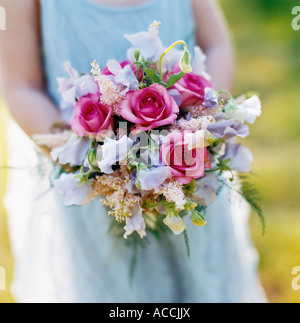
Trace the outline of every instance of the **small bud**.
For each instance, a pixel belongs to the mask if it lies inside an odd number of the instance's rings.
[[[187,74],[192,72],[192,68],[190,62],[190,55],[187,49],[185,48],[184,52],[179,64],[182,71]]]
[[[140,57],[140,53],[139,49],[136,49],[134,53],[135,62],[136,60],[138,62]]]
[[[199,227],[203,227],[203,226],[207,225],[207,222],[205,221],[203,216],[198,212],[194,212],[193,211],[192,220],[194,224],[195,225]]]

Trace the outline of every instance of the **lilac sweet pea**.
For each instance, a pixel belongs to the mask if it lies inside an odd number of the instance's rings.
[[[107,64],[108,69],[114,76],[115,74],[114,82],[118,85],[120,85],[124,87],[124,89],[121,93],[121,95],[125,96],[127,92],[131,91],[135,91],[138,89],[139,83],[130,65],[126,65],[123,69],[122,66],[115,60],[109,60]]]
[[[63,165],[70,164],[70,166],[81,166],[86,158],[88,151],[90,147],[90,142],[88,138],[83,138],[79,137],[73,132],[68,142],[64,146],[53,149],[51,153],[51,156],[54,161],[59,161],[59,163]]]
[[[218,118],[221,118],[221,115],[220,115],[216,117],[217,122],[208,126],[207,130],[211,133],[216,137],[220,139],[221,138],[225,140],[238,136],[242,138],[246,138],[249,134],[249,130],[248,126],[245,125],[232,119],[230,120],[222,120],[218,121]]]
[[[218,108],[219,104],[219,96],[217,92],[212,89],[208,88],[206,88],[205,91],[205,96],[203,104],[206,108]]]
[[[72,68],[70,62],[65,62],[63,65],[65,69],[69,76],[69,78],[59,78],[57,79],[59,86],[58,90],[61,95],[62,99],[61,108],[65,116],[65,121],[69,122],[72,116],[73,109],[76,104],[76,100],[79,100],[81,97],[91,93],[93,94],[98,93],[99,89],[97,84],[90,75],[86,75],[82,76],[79,75],[78,71]]]
[[[217,175],[212,173],[209,173],[199,180],[196,181],[196,188],[194,193],[190,195],[190,197],[193,201],[197,202],[201,205],[207,207],[211,205],[217,198],[216,192],[219,186]]]
[[[158,167],[153,167],[142,170],[139,171],[139,178],[138,178],[141,189],[146,191],[157,190],[170,176],[171,178],[171,172],[169,168],[170,167],[162,166],[156,166]]]
[[[74,178],[74,174],[62,174],[60,178],[54,181],[54,185],[59,194],[63,195],[64,201],[64,206],[70,206],[74,205],[81,206],[86,205],[90,203],[93,191],[92,186],[88,183],[84,183],[80,185],[79,184],[78,180]]]
[[[234,144],[228,143],[226,146],[226,150],[225,155],[221,158],[224,160],[231,159],[229,166],[234,170],[241,173],[247,173],[251,171],[251,167],[253,160],[253,156],[250,150],[240,144]]]
[[[129,35],[125,34],[125,38],[132,44],[132,48],[128,50],[127,56],[130,61],[133,61],[135,49],[139,49],[142,57],[147,61],[153,62],[157,62],[160,58],[163,52],[164,52],[164,48],[161,40],[158,35],[158,31],[159,23],[155,22],[149,27],[148,31],[140,32],[135,34]]]

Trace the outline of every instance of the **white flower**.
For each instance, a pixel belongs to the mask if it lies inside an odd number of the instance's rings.
[[[205,133],[203,130],[199,130],[200,131],[198,131],[194,133],[187,132],[189,133],[184,133],[184,144],[187,145],[188,145],[188,150],[191,150],[205,147]]]
[[[190,133],[190,132],[184,134],[184,144],[188,146],[188,150],[198,149],[202,149],[209,146],[216,141],[217,141],[217,138],[212,135],[209,131],[205,130],[199,130],[194,133]]]
[[[64,146],[53,149],[51,153],[51,156],[54,161],[59,161],[63,165],[70,164],[70,166],[82,166],[83,163],[87,155],[88,151],[90,147],[90,143],[89,138],[79,137],[73,132],[68,142]]]
[[[253,96],[242,103],[238,105],[233,104],[229,104],[229,105],[225,110],[225,115],[227,119],[233,119],[240,122],[246,122],[252,124],[255,122],[256,118],[260,116],[262,112],[261,109],[262,109],[261,102],[257,95]]]
[[[137,231],[141,238],[144,238],[146,235],[146,225],[143,216],[143,210],[138,203],[137,205],[135,205],[132,211],[132,217],[128,218],[127,216],[126,219],[126,226],[124,227],[125,231],[124,238],[127,239],[133,232]]]
[[[113,173],[113,171],[112,166],[117,164],[117,162],[121,162],[125,160],[127,158],[129,150],[132,148],[133,144],[134,144],[132,140],[126,136],[123,136],[120,140],[116,140],[106,137],[102,149],[101,153],[102,153],[101,159],[98,163],[98,165],[100,169],[103,173],[109,174]]]
[[[54,181],[54,185],[59,194],[63,196],[65,205],[68,206],[76,205],[81,206],[89,204],[93,191],[92,186],[87,182],[80,185],[78,184],[78,180],[74,178],[74,174],[62,174],[60,178]]]

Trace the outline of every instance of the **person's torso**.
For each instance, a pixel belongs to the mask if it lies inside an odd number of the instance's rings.
[[[147,30],[148,26],[155,20],[161,22],[160,34],[163,44],[167,47],[177,40],[184,39],[192,50],[195,42],[195,26],[191,4],[191,0],[152,0],[132,6],[119,7],[102,5],[91,0],[41,0],[41,22],[44,68],[48,92],[55,102],[59,104],[58,88],[56,78],[66,76],[62,65],[63,61],[70,61],[73,67],[81,73],[89,73],[92,61],[97,60],[103,68],[109,59],[113,58],[120,61],[126,59],[127,50],[130,46],[129,42],[124,38],[124,34],[131,34]]]

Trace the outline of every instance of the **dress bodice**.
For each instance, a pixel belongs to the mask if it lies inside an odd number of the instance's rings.
[[[126,59],[126,53],[131,44],[124,38],[124,34],[131,34],[146,30],[154,20],[161,22],[160,37],[166,47],[179,39],[185,40],[191,49],[194,45],[194,35],[195,25],[190,0],[150,0],[142,4],[132,6],[118,7],[104,6],[89,0],[41,0],[41,18],[42,42],[45,74],[48,92],[57,104],[59,103],[56,78],[66,75],[61,64],[65,61],[70,61],[73,67],[81,73],[88,73],[90,69],[90,63],[96,59],[102,67],[106,65],[107,60],[113,58],[120,61]]]

